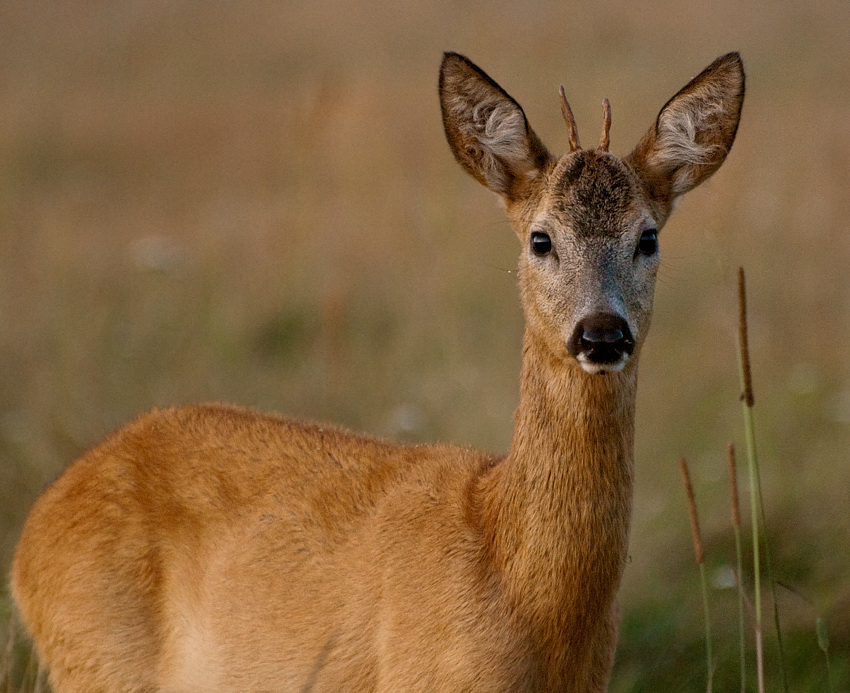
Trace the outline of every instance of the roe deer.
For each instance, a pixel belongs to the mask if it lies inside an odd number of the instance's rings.
[[[149,412],[121,429],[74,463],[35,504],[24,529],[13,564],[13,597],[58,693],[361,691],[599,692],[607,688],[617,637],[616,595],[626,559],[632,499],[634,414],[638,355],[647,332],[659,260],[658,235],[677,198],[717,171],[735,139],[744,93],[743,65],[735,52],[719,58],[670,100],[632,153],[621,159],[608,152],[610,110],[606,100],[601,145],[583,150],[562,89],[561,107],[569,128],[570,153],[553,157],[531,129],[518,103],[468,59],[450,52],[443,57],[439,87],[445,131],[454,155],[467,172],[501,197],[521,245],[519,280],[526,321],[519,402],[510,449],[504,457],[446,445],[403,445],[218,404]]]

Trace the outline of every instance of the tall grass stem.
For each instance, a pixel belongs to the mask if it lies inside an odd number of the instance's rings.
[[[827,677],[827,685],[829,693],[835,693],[835,689],[832,682],[831,668],[829,654],[829,639],[826,624],[823,618],[818,617],[816,621],[816,634],[819,647],[824,653],[826,663]]]
[[[704,561],[704,554],[699,523],[698,513],[686,459],[680,458],[680,467],[688,505],[692,534],[695,558],[699,568],[704,612],[706,649],[707,683],[706,687],[707,693],[711,693],[713,686],[713,662],[712,639],[710,609],[708,585]]]
[[[735,542],[737,566],[737,580],[739,608],[739,663],[741,686],[741,693],[746,693],[746,639],[744,589],[741,577],[743,569],[743,555],[741,531],[741,521],[737,477],[737,468],[734,444],[730,442],[727,448],[727,455],[730,484],[731,518]]]
[[[761,598],[761,548],[764,548],[764,564],[772,593],[774,624],[776,630],[780,669],[784,692],[789,693],[784,651],[775,581],[766,529],[766,519],[756,445],[753,411],[754,407],[754,398],[748,342],[746,283],[744,269],[740,266],[738,276],[739,332],[739,366],[742,388],[742,398],[749,475],[752,522],[754,572],[755,605],[757,628],[757,638],[763,638]],[[763,690],[763,672],[760,666],[759,677],[761,690]],[[762,644],[757,641],[757,652]]]
[[[738,306],[739,310],[738,351],[739,372],[742,386],[742,399],[747,455],[752,535],[755,625],[757,663],[758,689],[760,693],[764,692],[764,678],[762,650],[762,617],[760,536],[759,528],[760,518],[759,508],[757,462],[752,411],[754,402],[748,344],[748,332],[745,275],[742,266],[738,274]]]

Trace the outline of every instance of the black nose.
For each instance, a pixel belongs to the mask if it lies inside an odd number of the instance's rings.
[[[602,313],[595,313],[581,320],[576,327],[567,344],[568,351],[574,358],[601,365],[619,363],[623,358],[632,354],[634,347],[634,340],[627,323],[620,317],[612,314]]]

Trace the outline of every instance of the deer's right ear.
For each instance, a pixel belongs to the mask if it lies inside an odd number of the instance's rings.
[[[694,188],[715,172],[724,161],[734,141],[739,122],[744,96],[745,79],[742,62],[738,53],[730,53],[717,59],[666,103],[660,112],[654,124],[626,160],[643,178],[654,198],[669,208],[677,197]]]
[[[524,182],[537,176],[550,160],[549,153],[529,125],[522,109],[504,90],[468,59],[456,53],[446,53],[442,61],[439,86],[441,107],[446,137],[455,157],[465,170],[487,187],[509,201],[517,196]]]

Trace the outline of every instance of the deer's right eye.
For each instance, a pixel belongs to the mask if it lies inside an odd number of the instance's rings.
[[[544,256],[550,253],[552,249],[552,244],[550,236],[543,232],[536,231],[531,233],[530,243],[530,247],[533,254],[537,256]]]

